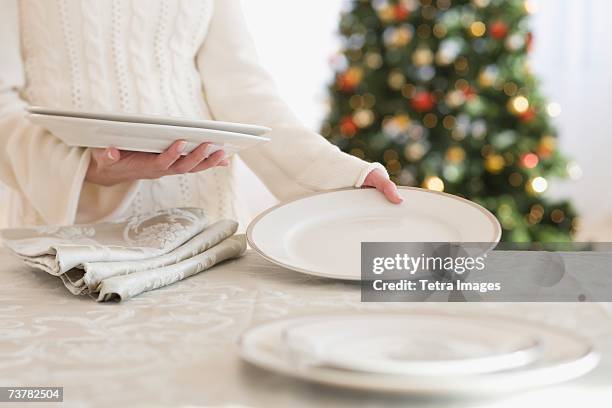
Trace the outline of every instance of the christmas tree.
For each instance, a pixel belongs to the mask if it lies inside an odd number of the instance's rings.
[[[502,224],[504,242],[568,242],[576,224],[574,211],[568,202],[551,203],[543,195],[552,177],[563,177],[578,169],[556,150],[556,133],[549,117],[559,113],[559,106],[544,99],[527,61],[532,41],[528,20],[531,4],[523,0],[356,0],[348,3],[339,24],[344,48],[334,61],[335,80],[331,87],[331,111],[321,130],[324,135],[346,152],[366,160],[383,162],[394,181],[401,185],[416,185],[465,197],[481,204],[493,212]]]

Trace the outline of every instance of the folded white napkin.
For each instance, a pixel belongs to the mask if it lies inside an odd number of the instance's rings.
[[[101,301],[113,299],[124,300],[146,291],[165,286],[204,270],[224,260],[241,255],[246,250],[246,242],[243,236],[232,237],[238,227],[235,221],[223,220],[209,226],[205,215],[200,208],[175,208],[132,217],[124,221],[72,226],[7,229],[0,231],[4,245],[28,265],[60,277],[67,288],[74,294],[98,294],[97,298]]]

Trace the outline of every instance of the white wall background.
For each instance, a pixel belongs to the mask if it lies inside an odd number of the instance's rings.
[[[556,119],[560,132],[562,149],[577,161],[582,169],[583,175],[580,180],[554,186],[552,194],[569,196],[578,208],[582,219],[581,238],[612,242],[612,192],[609,177],[612,173],[612,161],[609,154],[612,149],[612,46],[610,42],[610,14],[612,10],[612,2],[608,0],[536,0],[537,9],[532,21],[535,35],[535,46],[532,60],[534,68],[542,80],[545,94],[562,105],[562,114]]]
[[[331,77],[329,60],[340,47],[336,33],[342,0],[311,0],[307,2],[296,0],[243,0],[243,6],[250,31],[255,40],[261,63],[274,77],[280,94],[302,120],[305,125],[317,131],[325,114],[327,94],[326,86]],[[255,215],[264,209],[274,204],[275,200],[257,178],[242,165],[239,187],[247,197],[247,202],[251,215]]]

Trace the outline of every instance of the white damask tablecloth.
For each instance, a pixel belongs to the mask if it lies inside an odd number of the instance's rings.
[[[601,305],[584,303],[496,303],[482,304],[360,303],[359,285],[309,277],[274,266],[253,252],[169,287],[148,293],[123,303],[100,304],[86,297],[75,297],[54,277],[29,269],[0,249],[0,386],[64,386],[64,402],[48,406],[75,407],[99,406],[158,407],[243,405],[253,407],[375,407],[379,406],[466,407],[566,406],[609,407],[612,400],[612,319],[609,311]],[[245,329],[262,322],[297,315],[336,311],[433,310],[456,313],[483,311],[521,317],[572,329],[592,339],[604,353],[603,361],[595,371],[574,382],[501,400],[474,401],[389,396],[336,389],[282,377],[250,366],[240,361],[235,344],[238,337]]]

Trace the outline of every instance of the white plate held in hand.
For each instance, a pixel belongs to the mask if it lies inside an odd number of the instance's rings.
[[[491,243],[491,248],[500,240],[501,227],[493,215],[481,206],[462,198],[447,194],[411,187],[399,187],[399,192],[404,199],[403,203],[398,205],[388,202],[381,193],[373,189],[343,189],[309,195],[274,207],[259,215],[248,227],[247,236],[250,245],[258,252],[271,261],[292,270],[323,277],[347,280],[361,280],[360,252],[362,242],[456,242]]]
[[[180,139],[185,140],[187,144],[184,154],[189,153],[202,143],[211,143],[213,147],[209,150],[209,154],[222,148],[228,156],[239,151],[270,140],[264,137],[210,129],[141,123],[136,123],[50,115],[30,114],[29,118],[32,122],[45,128],[68,145],[73,146],[99,148],[114,147],[123,150],[157,153],[163,152],[176,140]]]
[[[42,107],[36,106],[28,106],[27,111],[34,114],[102,120],[121,122],[151,124],[168,126],[191,127],[254,135],[255,136],[261,136],[271,131],[271,129],[262,126],[200,119],[194,119],[170,116],[136,114],[132,113],[110,112],[100,111],[96,112]]]

